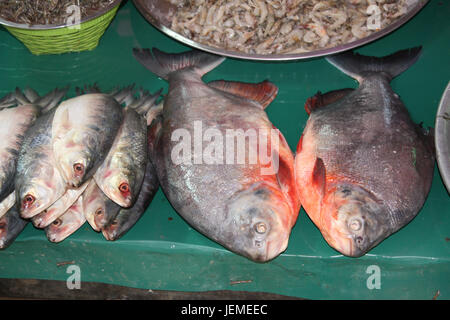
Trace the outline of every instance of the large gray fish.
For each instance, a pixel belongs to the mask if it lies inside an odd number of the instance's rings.
[[[52,124],[52,128],[53,150],[56,163],[62,174],[65,180],[70,187],[78,187],[92,177],[97,169],[102,163],[109,151],[112,145],[124,117],[122,109],[119,103],[111,96],[107,94],[89,93],[65,101],[57,107]]]
[[[249,161],[250,155],[257,152],[255,145],[242,152],[240,160],[230,159],[229,163],[208,163],[199,160],[206,149],[196,150],[190,155],[191,143],[186,150],[179,152],[181,139],[184,143],[190,138],[196,139],[195,125],[201,123],[205,130],[210,129],[225,137],[227,130],[242,132],[255,132],[271,137],[273,126],[263,109],[275,98],[278,89],[268,81],[258,84],[249,84],[220,81],[207,85],[201,80],[202,76],[223,62],[224,58],[197,51],[169,55],[153,48],[153,56],[148,49],[141,50],[135,49],[134,54],[138,61],[158,76],[169,81],[169,91],[164,101],[161,129],[155,131],[155,147],[150,156],[155,166],[160,184],[166,196],[176,211],[192,226],[200,232],[232,251],[256,261],[266,261],[274,258],[286,249],[291,229],[296,221],[299,209],[298,198],[296,194],[293,170],[293,155],[282,135],[276,130],[276,136],[279,140],[279,149],[271,138],[264,139],[267,145],[263,148],[261,140],[257,142],[260,150],[265,149],[270,156],[266,163],[256,153],[254,162]],[[234,146],[228,155],[237,155]],[[279,162],[279,171],[275,170],[275,162]],[[207,154],[224,152],[220,150]],[[172,157],[173,150],[176,155]]]
[[[298,145],[295,162],[296,180],[302,205],[311,219],[320,230],[328,244],[345,255],[355,257],[363,255],[376,245],[411,221],[418,213],[423,205],[431,186],[434,166],[434,151],[431,135],[412,121],[403,103],[390,86],[390,81],[414,64],[421,52],[421,48],[407,49],[382,58],[368,57],[351,53],[345,53],[327,58],[329,62],[348,75],[358,80],[360,86],[356,89],[319,95],[309,99],[305,107],[311,113]]]
[[[154,166],[151,162],[147,162],[144,180],[136,201],[131,208],[122,208],[113,220],[102,228],[102,233],[107,240],[113,241],[122,237],[127,231],[133,227],[145,212],[159,188],[159,184]]]
[[[22,231],[26,226],[29,222],[26,220],[21,218],[19,212],[16,207],[17,206],[12,206],[7,213],[3,215],[0,219],[0,249],[4,249],[11,245],[12,243]]]
[[[0,110],[0,201],[2,201],[14,191],[14,179],[19,151],[25,137],[25,133],[28,129],[45,110],[49,105],[53,106],[60,100],[68,89],[59,90],[57,88],[42,98],[38,96],[30,89],[26,89],[25,94],[29,93],[30,99],[21,93],[19,89],[15,89],[17,90],[3,98],[3,109]],[[8,108],[5,107],[15,105],[14,107]]]

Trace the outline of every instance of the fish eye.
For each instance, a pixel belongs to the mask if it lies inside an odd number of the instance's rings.
[[[130,191],[129,184],[125,182],[124,182],[120,184],[119,187],[119,191],[122,193],[128,193]]]
[[[359,231],[362,227],[362,222],[358,219],[352,219],[349,223],[349,228],[353,231]]]
[[[118,223],[117,219],[114,219],[111,223],[111,225],[115,225],[114,226],[118,224]]]
[[[30,206],[34,203],[36,199],[33,195],[29,194],[27,194],[23,199],[22,203],[24,208],[28,208]]]
[[[57,219],[53,221],[52,224],[52,225],[56,226],[56,227],[61,225],[62,224],[62,220],[61,219]]]
[[[75,174],[79,176],[79,175],[83,175],[84,173],[84,165],[80,163],[75,163],[73,166],[73,167]]]
[[[98,208],[95,212],[95,216],[96,214],[98,216],[103,214],[103,212],[102,208]]]
[[[260,234],[262,234],[266,233],[267,229],[267,227],[265,223],[263,222],[259,222],[254,225],[254,227],[255,231]]]

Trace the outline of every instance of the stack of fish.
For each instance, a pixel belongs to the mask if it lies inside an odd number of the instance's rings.
[[[163,103],[155,104],[160,92],[154,95],[142,92],[136,99],[131,87],[103,95],[95,87],[59,104],[65,90],[56,90],[41,99],[33,90],[19,91],[0,100],[0,106],[19,105],[0,110],[1,130],[1,192],[0,247],[7,246],[30,219],[37,228],[45,228],[49,241],[61,241],[86,221],[109,240],[117,239],[133,225],[145,211],[159,186],[175,210],[194,228],[231,251],[258,262],[274,259],[287,248],[291,232],[302,206],[330,246],[347,256],[361,256],[412,220],[423,206],[431,186],[435,159],[432,135],[410,119],[407,109],[390,86],[390,81],[413,65],[420,55],[421,48],[413,48],[380,58],[362,56],[347,52],[328,58],[329,62],[361,83],[357,89],[345,89],[315,96],[307,100],[305,108],[309,116],[294,155],[281,133],[269,120],[265,109],[276,97],[279,89],[269,81],[254,84],[221,80],[204,83],[201,78],[223,62],[224,58],[198,51],[170,54],[154,49],[133,49],[135,58],[157,76],[169,81],[169,89]],[[241,150],[237,144],[223,145],[230,133],[244,138],[250,148]],[[208,140],[209,144],[204,148],[201,142]]]
[[[384,58],[366,57],[348,52],[328,58],[330,63],[360,82],[359,89],[344,89],[308,99],[305,107],[310,116],[300,140],[294,157],[280,132],[279,145],[265,144],[279,164],[278,170],[263,174],[264,169],[274,163],[250,162],[248,153],[243,164],[209,164],[194,161],[202,155],[192,154],[193,162],[177,164],[173,160],[173,152],[178,146],[176,142],[181,129],[195,139],[195,122],[204,124],[204,131],[212,129],[226,137],[227,130],[267,130],[273,127],[264,110],[277,94],[275,85],[267,81],[257,84],[250,84],[227,81],[216,81],[206,84],[201,80],[202,76],[220,64],[224,58],[196,51],[168,55],[156,49],[134,49],[135,58],[157,76],[169,81],[169,91],[165,100],[161,117],[156,118],[150,131],[155,145],[150,151],[163,191],[177,212],[197,230],[232,251],[256,261],[267,261],[277,256],[286,249],[291,230],[296,221],[301,204],[311,219],[321,231],[328,244],[343,254],[352,257],[361,256],[412,220],[420,210],[430,190],[434,166],[434,149],[430,132],[413,123],[399,96],[393,92],[389,84],[392,79],[410,67],[419,58],[421,47],[397,52]]]
[[[88,221],[94,230],[102,232],[106,239],[115,240],[122,236],[142,215],[158,188],[158,182],[148,158],[147,122],[154,113],[148,110],[157,107],[155,103],[161,93],[152,94],[142,91],[136,100],[132,87],[106,94],[102,93],[94,86],[86,93],[79,89],[80,96],[60,102],[67,90],[55,90],[41,98],[32,89],[26,89],[23,95],[18,89],[1,100],[2,109],[0,116],[5,118],[1,133],[4,137],[2,151],[1,209],[0,248],[8,247],[30,220],[38,228],[44,229],[49,240],[53,242],[62,241]]]

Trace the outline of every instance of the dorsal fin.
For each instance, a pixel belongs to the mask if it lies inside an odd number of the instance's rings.
[[[222,91],[230,93],[237,96],[256,101],[265,109],[275,98],[278,92],[278,87],[269,81],[267,80],[256,84],[252,83],[248,83],[233,81],[218,80],[208,83],[209,86]]]
[[[344,89],[334,90],[323,94],[319,91],[312,97],[308,98],[304,106],[305,109],[308,115],[314,110],[319,108],[333,103],[341,99],[355,90],[350,88],[346,88]]]

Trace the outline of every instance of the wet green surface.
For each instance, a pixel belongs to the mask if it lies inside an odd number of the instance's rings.
[[[65,280],[70,276],[66,272],[67,265],[57,266],[61,262],[72,261],[81,268],[81,281],[94,281],[150,289],[196,291],[225,289],[269,292],[300,297],[322,299],[450,299],[450,198],[436,168],[432,189],[423,209],[412,222],[362,257],[357,259],[344,257],[328,246],[317,229],[302,210],[292,232],[288,248],[282,255],[267,264],[256,263],[231,253],[192,229],[172,208],[160,190],[144,216],[120,241],[108,242],[86,224],[62,243],[54,244],[47,240],[43,231],[29,225],[9,248],[0,252],[0,278],[31,278]],[[132,47],[156,47],[167,52],[179,52],[189,49],[162,34],[150,25],[137,11],[129,0],[120,10],[96,49],[90,52],[75,53],[52,56],[34,56],[4,29],[0,27],[0,97],[17,87],[30,86],[42,94],[58,86],[72,85],[68,96],[73,96],[75,87],[96,82],[104,90],[133,83],[153,92],[162,87],[167,93],[167,83],[152,74],[135,61],[131,53]],[[432,127],[441,95],[450,78],[450,23],[450,2],[432,0],[415,18],[390,35],[358,49],[360,53],[372,55],[385,55],[401,49],[423,45],[423,55],[415,65],[392,82],[392,86],[406,104],[414,121]],[[281,63],[277,62],[256,62],[229,59],[206,76],[205,81],[220,79],[256,82],[268,79],[279,86],[279,94],[267,110],[270,119],[282,131],[294,151],[307,119],[303,106],[304,101],[316,92],[356,86],[356,82],[343,74],[322,59]],[[381,274],[381,289],[368,289],[367,282],[370,274],[366,272],[370,265],[379,266]]]

